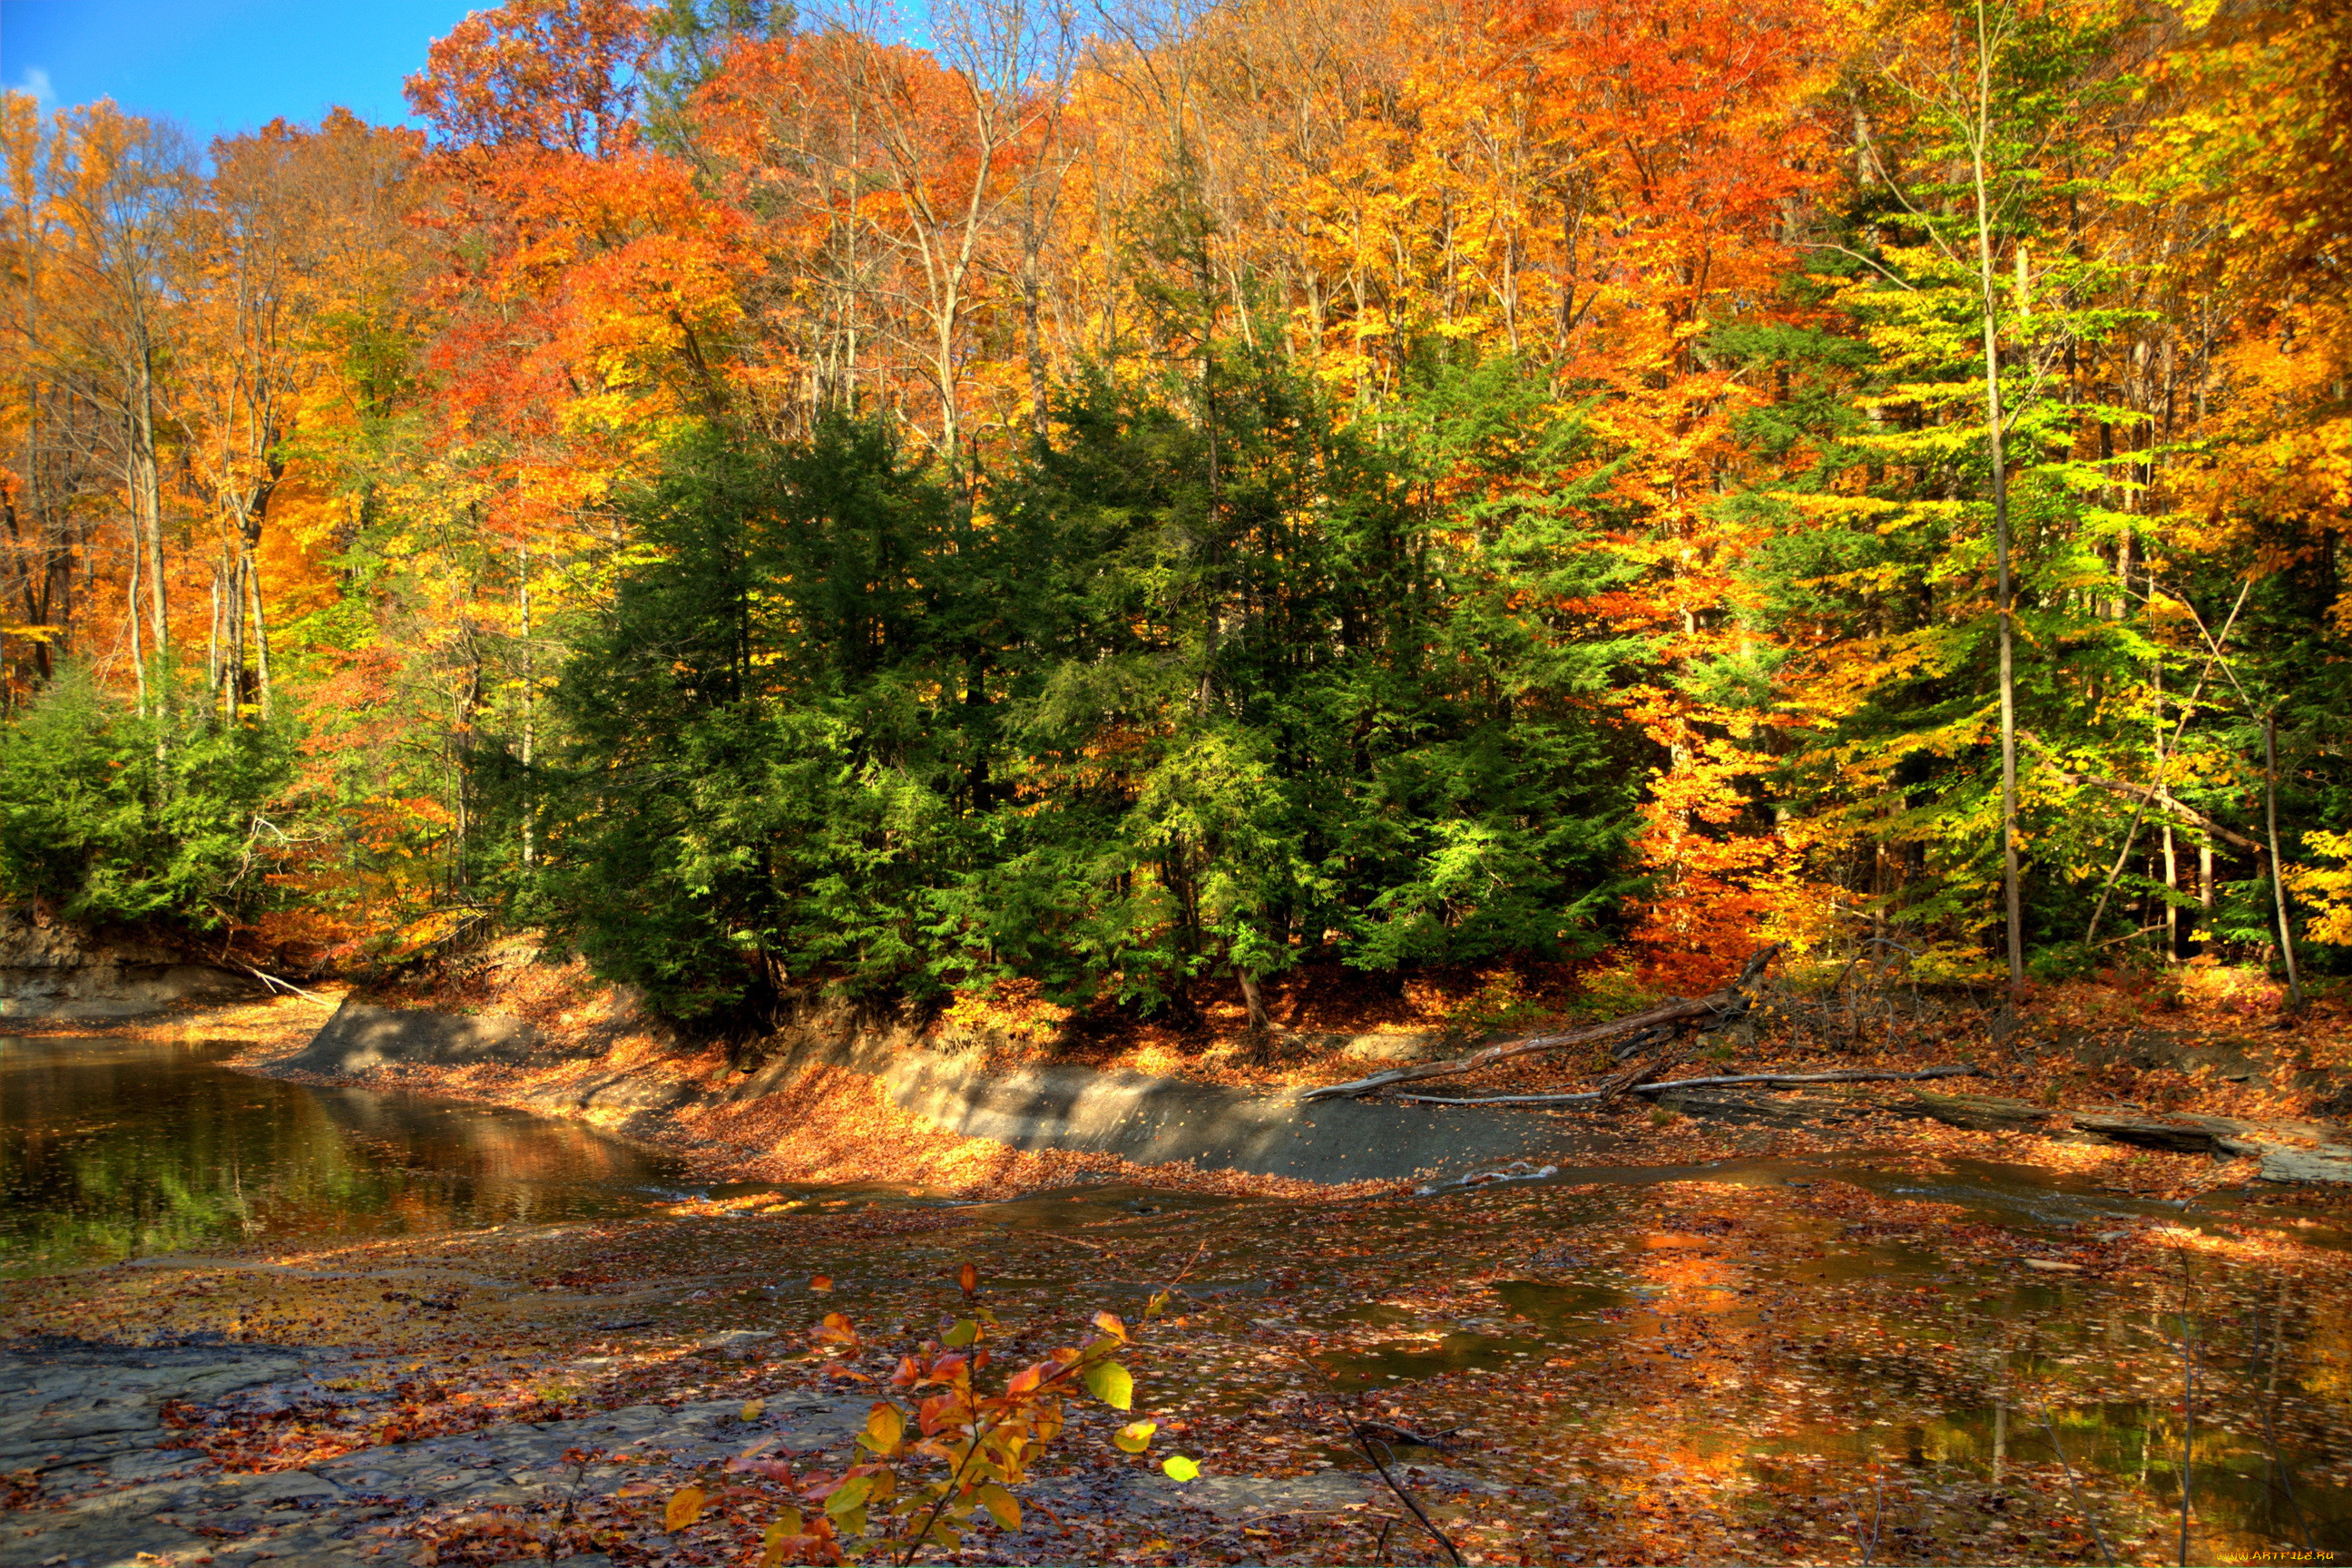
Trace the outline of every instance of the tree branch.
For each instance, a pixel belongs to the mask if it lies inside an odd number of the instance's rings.
[[[1745,1013],[1751,1003],[1746,992],[1781,948],[1775,942],[1756,952],[1734,984],[1696,999],[1675,998],[1642,1012],[1577,1030],[1498,1042],[1463,1058],[1396,1068],[1351,1082],[1311,1089],[1299,1096],[1301,1102],[1365,1096],[1401,1083],[1471,1073],[1510,1058],[1598,1042],[1622,1034],[1658,1026],[1724,1019]]]
[[[1811,1073],[1768,1073],[1689,1079],[1633,1085],[1623,1092],[1648,1096],[1680,1088],[1760,1084],[1778,1085],[1881,1081],[1909,1081],[1963,1076],[1982,1076],[1984,1069],[1969,1064],[1947,1064],[1910,1072],[1870,1069],[1843,1069]],[[1458,1106],[1601,1104],[1606,1090],[1574,1093],[1509,1095],[1478,1098],[1449,1098],[1417,1095],[1397,1095],[1399,1102]]]
[[[2060,781],[2074,786],[2095,788],[2157,809],[2261,858],[2267,853],[2257,841],[2231,830],[2159,789],[2094,775],[2075,773],[2053,768],[2049,771]]]

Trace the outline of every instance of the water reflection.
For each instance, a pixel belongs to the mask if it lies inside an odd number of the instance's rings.
[[[0,1037],[0,1272],[17,1274],[253,1238],[415,1232],[638,1212],[660,1201],[654,1188],[683,1180],[679,1163],[582,1126],[517,1112],[352,1089],[319,1089],[245,1076],[216,1065],[228,1045]]]
[[[2183,1431],[2170,1258],[2154,1278],[2124,1270],[2076,1278],[2025,1272],[2010,1260],[2026,1237],[2182,1223],[2181,1209],[2037,1169],[1956,1160],[1927,1174],[1883,1169],[1861,1156],[1798,1162],[1752,1160],[1674,1171],[1572,1171],[1570,1194],[1479,1194],[1375,1212],[1444,1280],[1454,1234],[1478,1258],[1480,1220],[1526,1273],[1490,1278],[1484,1302],[1457,1291],[1436,1306],[1410,1292],[1317,1318],[1333,1382],[1352,1393],[1470,1373],[1563,1476],[1594,1454],[1642,1456],[1718,1488],[1719,1499],[1814,1497],[1867,1511],[1883,1479],[1891,1529],[1948,1545],[2005,1515],[2016,1492],[2099,1519],[2137,1561],[2173,1539],[2184,1468],[2191,1478],[2196,1561],[2243,1560],[2253,1551],[2352,1548],[2352,1489],[2340,1484],[2347,1341],[2337,1300],[2297,1269],[2200,1262],[2194,1306],[2199,1419]],[[2199,1200],[2189,1228],[2340,1247],[2340,1224],[2225,1194]],[[1848,1183],[1901,1203],[1868,1211],[1841,1204],[1818,1214],[1770,1195],[1826,1182]],[[1948,1209],[1906,1223],[1900,1204],[1953,1205],[1997,1232],[1943,1235]],[[1879,1561],[1906,1560],[1892,1534]]]

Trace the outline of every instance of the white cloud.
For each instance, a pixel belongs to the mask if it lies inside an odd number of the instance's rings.
[[[45,112],[54,106],[56,100],[54,86],[47,70],[37,67],[28,67],[23,71],[20,80],[15,84],[12,89],[32,97],[40,110]]]

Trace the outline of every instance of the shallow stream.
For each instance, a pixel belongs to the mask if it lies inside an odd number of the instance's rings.
[[[236,1073],[217,1064],[236,1045],[0,1037],[0,1273],[35,1273],[107,1260],[259,1240],[471,1229],[503,1223],[564,1220],[646,1211],[685,1180],[678,1162],[581,1125],[514,1111],[356,1089],[314,1088]]]

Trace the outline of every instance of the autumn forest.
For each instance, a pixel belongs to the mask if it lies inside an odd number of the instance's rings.
[[[510,0],[450,32],[405,89],[422,132],[337,114],[201,144],[103,101],[51,112],[6,98],[0,298],[0,895],[89,922],[180,930],[288,975],[394,971],[530,929],[680,1021],[740,1022],[797,987],[921,1006],[990,987],[1181,1026],[1212,986],[1244,996],[1302,967],[1367,977],[1541,963],[1605,967],[1654,994],[1716,985],[1763,942],[1828,953],[1895,943],[1921,971],[2017,986],[2204,958],[2266,972],[2290,1004],[2352,967],[2352,608],[2345,522],[2352,469],[2352,10],[2334,0],[2141,5],[2123,0],[1236,0],[1070,8],[1034,0],[945,0],[905,19],[737,0]]]

